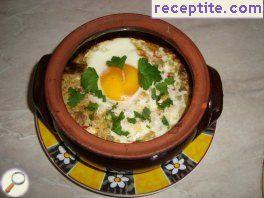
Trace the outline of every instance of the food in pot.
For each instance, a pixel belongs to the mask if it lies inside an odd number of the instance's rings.
[[[88,132],[106,140],[122,143],[131,143],[137,141],[147,141],[160,136],[164,134],[172,128],[181,118],[188,107],[190,95],[190,85],[187,73],[181,61],[173,52],[166,48],[145,40],[133,38],[116,38],[111,40],[103,41],[80,53],[66,66],[62,79],[62,94],[67,109],[73,118]]]

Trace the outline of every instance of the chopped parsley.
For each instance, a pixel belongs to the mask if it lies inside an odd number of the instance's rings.
[[[168,85],[173,85],[174,83],[174,79],[171,77],[166,78],[163,82],[158,83],[155,85],[156,89],[160,92],[160,95],[167,95],[168,93]]]
[[[157,106],[161,109],[164,109],[168,107],[173,104],[173,102],[169,97],[165,100],[163,102],[159,102],[162,97],[169,94],[168,89],[168,85],[173,85],[175,81],[174,80],[172,77],[168,77],[162,82],[157,83],[154,88],[151,89],[151,96],[153,100],[157,100],[156,101]],[[156,91],[159,91],[159,95],[157,95]]]
[[[92,92],[96,97],[101,98],[102,98],[103,102],[106,102],[106,98],[103,94],[101,90],[97,90],[93,92]]]
[[[134,111],[134,117],[137,118],[138,118],[144,121],[145,120],[151,121],[149,120],[151,120],[150,116],[151,112],[149,108],[145,107],[142,112],[143,113],[140,113],[136,111]]]
[[[157,83],[155,86],[156,88],[160,93],[160,95],[167,95],[168,94],[168,90],[167,83],[165,82],[159,82],[161,83]]]
[[[156,103],[160,109],[164,109],[172,105],[173,105],[173,101],[169,98],[167,98],[167,99],[160,103],[157,101],[156,102]]]
[[[128,131],[124,131],[122,130],[121,121],[125,118],[123,110],[117,117],[114,113],[111,113],[112,124],[112,128],[111,130],[116,133],[116,134],[121,135],[127,136],[129,133]]]
[[[173,85],[175,81],[173,77],[169,77],[164,80],[167,85]]]
[[[119,103],[116,103],[113,105],[112,106],[109,110],[106,111],[106,116],[107,114],[108,118],[112,118],[114,114],[113,110],[117,108],[118,104]]]
[[[151,90],[151,97],[153,100],[157,100],[158,98],[156,91],[156,90],[157,89],[153,88]]]
[[[84,99],[85,95],[86,94],[82,93],[75,89],[71,87],[69,88],[68,89],[69,96],[67,104],[71,107],[75,107],[80,101]]]
[[[142,114],[136,111],[134,111],[134,117],[136,118],[140,118],[138,119],[144,120],[144,117],[141,115]]]
[[[121,69],[123,69],[125,62],[127,58],[127,56],[125,55],[121,57],[113,56],[110,61],[107,61],[106,64],[110,67],[117,67]]]
[[[161,77],[161,73],[156,66],[150,64],[146,58],[140,58],[138,62],[139,78],[139,83],[141,87],[145,90],[149,89],[149,88],[154,82],[158,82],[162,79]]]
[[[163,125],[167,126],[168,127],[169,127],[169,123],[166,117],[164,116],[163,115],[162,120]]]
[[[136,118],[127,118],[127,121],[130,123],[135,124],[136,122]]]
[[[99,78],[95,69],[90,67],[88,67],[83,73],[81,77],[81,84],[83,88],[87,91],[94,92],[99,89],[98,88],[97,82]]]
[[[85,109],[89,110],[87,111],[92,111],[92,112],[96,111],[99,107],[100,106],[96,103],[93,103],[91,101]]]
[[[119,103],[116,103],[111,107],[110,111],[111,111],[117,108],[118,104]]]
[[[142,115],[145,119],[150,121],[151,120],[150,116],[151,112],[149,108],[145,107],[142,112]]]
[[[99,78],[97,73],[95,69],[90,67],[88,67],[83,73],[81,77],[81,84],[83,88],[84,88],[86,92],[89,92],[95,95],[96,97],[101,98],[102,98],[104,102],[106,99],[101,90],[99,90],[98,85],[97,83]]]
[[[101,90],[99,90],[98,85],[97,83],[99,78],[94,68],[88,67],[90,68],[85,69],[85,70],[81,76],[81,85],[82,87],[85,91],[85,93],[82,93],[75,89],[71,87],[68,90],[69,97],[68,100],[67,104],[71,107],[75,107],[82,99],[84,99],[86,93],[90,92],[91,93],[97,97],[103,99],[103,101],[106,101],[106,97],[103,94]]]
[[[85,110],[88,110],[90,112],[89,117],[90,120],[94,120],[95,115],[95,111],[99,108],[99,105],[96,103],[94,103],[90,102],[86,108],[85,106]]]

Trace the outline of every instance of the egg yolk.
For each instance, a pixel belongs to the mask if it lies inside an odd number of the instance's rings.
[[[103,91],[106,96],[111,99],[120,101],[126,99],[130,97],[137,91],[139,87],[138,76],[138,70],[132,66],[125,64],[123,69],[122,69],[115,67],[111,67],[106,70],[100,77],[100,83]]]

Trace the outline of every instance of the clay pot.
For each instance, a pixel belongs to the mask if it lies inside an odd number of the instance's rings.
[[[157,19],[153,19],[148,16],[136,14],[117,14],[103,17],[93,20],[81,26],[69,34],[59,45],[55,50],[50,59],[46,72],[44,85],[46,102],[52,118],[58,127],[68,139],[85,151],[93,154],[103,159],[121,160],[131,162],[137,162],[152,159],[155,155],[156,162],[165,161],[165,153],[178,152],[182,149],[182,145],[195,135],[197,128],[202,129],[214,121],[220,116],[222,109],[222,101],[223,97],[220,77],[214,69],[209,70],[199,50],[195,45],[185,34],[175,27],[166,22]],[[64,68],[74,53],[83,48],[104,40],[124,36],[126,37],[130,36],[147,39],[170,48],[178,54],[185,63],[192,83],[192,93],[190,105],[188,109],[182,118],[170,131],[159,137],[146,142],[137,142],[129,144],[110,142],[97,137],[89,133],[80,126],[69,114],[63,101],[61,90],[61,79]],[[38,100],[37,93],[34,100]]]

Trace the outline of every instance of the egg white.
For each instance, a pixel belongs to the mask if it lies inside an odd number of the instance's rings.
[[[99,77],[99,79],[103,72],[109,68],[106,63],[108,61],[114,56],[121,57],[125,55],[128,56],[125,63],[138,69],[138,61],[140,57],[137,52],[136,46],[132,43],[130,38],[115,38],[115,39],[102,42],[90,50],[88,52],[85,57],[88,67],[93,67],[96,71]],[[106,102],[104,102],[100,99],[94,96],[90,96],[90,100],[99,104],[99,108],[98,111],[99,113],[111,108],[114,103],[118,102],[121,109],[125,109],[129,104],[130,106],[140,93],[141,89],[140,87],[137,92],[131,97],[124,101],[118,101],[112,100],[108,98]],[[100,79],[98,82],[99,89],[103,90],[102,89],[100,83]]]
[[[99,77],[108,67],[106,63],[107,61],[111,60],[112,57],[115,56],[121,57],[125,55],[127,56],[126,63],[136,68],[138,68],[138,61],[140,57],[137,53],[136,47],[132,44],[130,38],[115,38],[115,39],[99,43],[96,49],[94,50],[89,50],[89,51],[85,56],[85,57],[88,67],[94,67]]]

